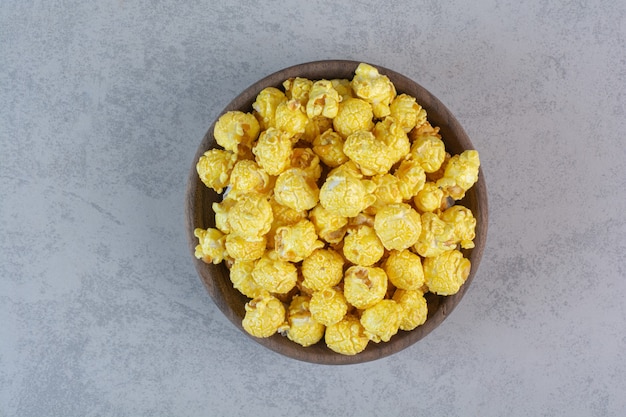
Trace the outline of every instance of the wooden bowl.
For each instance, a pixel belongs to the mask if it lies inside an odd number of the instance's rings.
[[[195,228],[215,227],[214,213],[212,209],[212,203],[220,200],[220,196],[200,182],[195,166],[200,156],[207,150],[217,146],[213,134],[215,121],[209,128],[198,148],[190,169],[186,194],[186,226],[189,246],[198,274],[216,305],[235,326],[257,343],[280,354],[299,360],[321,364],[350,364],[366,362],[389,356],[410,346],[423,338],[441,324],[462,299],[476,274],[486,241],[488,218],[487,193],[483,171],[479,170],[479,180],[467,193],[460,203],[472,210],[477,221],[475,248],[462,251],[472,264],[470,275],[457,294],[450,296],[438,296],[430,293],[426,295],[429,310],[427,322],[408,333],[401,330],[386,343],[369,343],[365,351],[353,356],[340,355],[327,348],[323,340],[315,345],[305,348],[278,334],[264,339],[254,338],[244,331],[241,323],[245,313],[244,306],[248,299],[234,288],[229,278],[229,271],[223,263],[218,265],[206,264],[193,256],[197,240],[192,233]],[[438,126],[448,152],[454,155],[468,149],[474,149],[466,133],[451,112],[432,94],[415,82],[396,72],[374,64],[380,73],[386,75],[394,84],[398,93],[406,93],[416,98],[418,103],[427,111],[428,118],[433,126]],[[302,77],[314,80],[323,79],[346,78],[351,79],[359,62],[343,60],[325,60],[297,65],[278,71],[256,82],[232,100],[220,114],[233,110],[250,111],[257,95],[263,88],[271,86],[281,88],[284,80],[294,77]]]

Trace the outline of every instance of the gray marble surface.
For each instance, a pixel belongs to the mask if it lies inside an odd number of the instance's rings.
[[[433,416],[623,416],[626,412],[626,242],[626,167],[626,3],[617,0],[595,2],[547,1],[354,2],[354,7],[330,1],[164,1],[102,0],[98,1],[2,1],[0,16],[0,416],[246,416],[368,416],[372,415]],[[186,244],[183,204],[187,173],[201,138],[222,107],[251,83],[285,66],[332,57],[364,61],[401,71],[434,93],[455,113],[481,155],[490,201],[489,239],[479,271],[461,306],[429,337],[394,356],[361,365],[319,366],[284,358],[252,342],[229,323],[208,296],[194,270]]]

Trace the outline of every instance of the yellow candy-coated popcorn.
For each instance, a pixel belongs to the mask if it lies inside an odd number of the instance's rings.
[[[401,204],[393,204],[379,209],[375,215],[374,226],[376,233],[387,250],[399,250],[406,249],[414,245],[418,241],[422,226],[420,216],[409,204],[399,203]]]
[[[415,161],[419,163],[426,173],[431,173],[437,171],[443,162],[446,154],[444,142],[440,138],[437,132],[418,135],[417,134],[411,146],[411,158]]]
[[[290,168],[278,176],[274,190],[274,195],[277,202],[283,205],[298,211],[309,210],[316,206],[319,200],[320,192],[315,179],[304,170],[299,168]]]
[[[405,249],[400,251],[391,251],[383,266],[389,280],[395,287],[400,289],[415,290],[421,288],[424,284],[424,274],[421,259],[419,256],[410,251]]]
[[[231,208],[236,204],[236,200],[227,196],[220,203],[216,202],[212,203],[212,208],[215,214],[215,220],[216,228],[225,233],[231,233],[230,225],[228,223],[228,215]]]
[[[313,291],[320,291],[324,289],[332,287],[340,283],[343,277],[343,269],[344,261],[341,255],[331,249],[321,249],[316,250],[303,260],[301,268],[303,279],[302,284],[307,288]]]
[[[343,253],[345,258],[352,263],[356,265],[367,266],[371,266],[380,260],[384,253],[384,247],[373,228],[367,225],[363,225],[356,228],[348,230],[348,234],[344,239]]]
[[[453,228],[456,242],[460,242],[461,247],[465,249],[470,249],[475,247],[474,243],[475,233],[476,221],[471,210],[463,206],[458,205],[454,205],[443,212],[440,216],[442,220]]]
[[[242,322],[244,330],[255,337],[264,338],[271,336],[277,332],[281,327],[285,325],[286,313],[285,307],[280,300],[266,292],[261,295],[249,301],[245,306],[246,313]]]
[[[387,342],[398,332],[402,316],[402,308],[397,302],[391,299],[384,299],[363,311],[360,320],[365,330],[365,335],[372,341],[376,343],[382,341]]]
[[[340,102],[337,115],[333,120],[333,124],[334,130],[344,138],[346,138],[353,133],[359,131],[369,131],[374,127],[373,118],[374,115],[370,104],[362,99],[356,98],[350,98]]]
[[[348,218],[337,214],[326,209],[320,204],[319,204],[309,212],[309,218],[315,226],[318,236],[325,241],[329,243],[339,243],[343,238],[346,232],[346,226],[348,223]]]
[[[401,126],[393,117],[387,116],[381,121],[377,122],[372,132],[378,140],[385,144],[386,148],[385,152],[388,154],[388,158],[392,160],[392,165],[394,164],[403,158],[409,153],[411,145],[408,136]]]
[[[266,171],[261,168],[255,161],[244,159],[237,162],[233,168],[230,177],[230,186],[229,197],[236,199],[243,194],[250,193],[257,193],[267,196],[273,188],[274,184],[274,178],[269,176]]]
[[[290,165],[293,149],[293,145],[289,134],[276,128],[269,128],[262,132],[252,151],[256,158],[257,163],[264,169],[267,174],[272,175],[278,175],[287,169]]]
[[[266,197],[256,194],[245,194],[240,197],[228,212],[228,223],[230,231],[247,238],[257,238],[264,235],[270,230],[273,219],[273,214],[271,206]]]
[[[329,326],[337,323],[342,320],[348,311],[348,304],[342,292],[334,288],[326,288],[312,294],[309,306],[312,316],[316,321],[326,326]]]
[[[357,164],[360,170],[363,174],[368,176],[386,173],[396,161],[392,160],[392,155],[383,141],[377,139],[371,131],[358,131],[351,134],[346,138],[343,149],[344,154]]]
[[[333,119],[321,116],[319,116],[312,118],[308,119],[307,125],[303,134],[300,138],[300,140],[310,144],[321,134],[326,131],[333,128]]]
[[[428,313],[427,301],[424,297],[422,292],[418,290],[409,290],[397,289],[394,294],[392,299],[398,303],[401,308],[401,314],[400,329],[406,331],[412,330],[425,323]]]
[[[266,247],[266,237],[264,236],[256,238],[247,238],[236,233],[231,233],[226,236],[225,243],[225,247],[228,254],[233,260],[252,261],[258,259],[265,253]]]
[[[406,94],[401,94],[396,96],[390,105],[390,116],[394,118],[402,127],[405,132],[408,133],[417,126],[421,126],[426,120],[427,116],[426,111],[417,103],[415,98]]]
[[[292,225],[307,217],[307,211],[305,210],[298,211],[280,204],[276,200],[274,195],[269,200],[273,214],[273,221],[270,230],[267,235],[267,240],[268,248],[274,248],[274,241],[276,230],[280,227],[287,225]]]
[[[255,101],[252,105],[254,113],[259,121],[262,130],[264,130],[270,127],[275,127],[275,115],[276,109],[280,103],[285,102],[287,99],[286,95],[280,90],[274,87],[267,87],[258,94]]]
[[[306,114],[304,106],[297,100],[292,99],[285,102],[280,103],[277,107],[275,114],[275,124],[277,128],[287,133],[291,138],[294,143],[302,136],[306,129],[309,120]]]
[[[421,215],[422,225],[421,233],[418,240],[414,246],[414,250],[423,257],[431,257],[436,256],[442,253],[456,248],[456,240],[454,234],[454,227],[447,224],[435,214],[431,212],[426,212]]]
[[[315,82],[314,82],[309,93],[309,98],[306,107],[307,116],[311,119],[318,116],[323,116],[329,118],[333,118],[337,115],[338,109],[338,105],[341,99],[338,93],[333,86],[331,81],[327,80],[320,80]]]
[[[310,297],[301,295],[297,295],[292,299],[287,312],[287,317],[288,327],[285,333],[289,339],[305,347],[310,346],[321,340],[324,336],[325,326],[317,322],[313,317],[309,309]]]
[[[330,129],[329,129],[314,139],[313,144],[313,151],[318,155],[322,162],[329,167],[334,168],[348,161],[348,157],[343,153],[344,139],[339,134]]]
[[[375,202],[376,197],[373,193],[375,189],[375,184],[363,181],[347,170],[338,170],[330,174],[320,189],[319,198],[321,205],[332,213],[347,217],[354,217]]]
[[[382,268],[377,267],[351,266],[346,271],[344,277],[344,295],[349,304],[359,309],[365,309],[374,305],[385,297],[387,289],[388,279],[386,274]]]
[[[477,151],[473,150],[467,150],[458,155],[452,156],[448,162],[445,169],[444,176],[437,181],[437,185],[444,190],[444,192],[456,200],[462,199],[467,191],[477,182],[480,164],[479,155]]]
[[[426,180],[425,172],[424,171],[420,164],[413,160],[408,159],[401,162],[401,163],[394,173],[394,176],[399,179],[400,190],[403,200],[410,200],[424,187]]]
[[[440,208],[445,196],[443,191],[434,183],[430,182],[426,182],[421,190],[417,194],[413,199],[416,208],[422,213],[427,212],[432,212]]]
[[[195,256],[197,259],[201,259],[206,263],[210,263],[219,264],[223,260],[226,253],[225,242],[226,237],[220,230],[213,228],[209,228],[205,230],[197,227],[194,231],[194,236],[199,239],[199,243],[195,248]]]
[[[351,81],[348,79],[331,79],[331,83],[334,89],[337,91],[341,98],[341,101],[345,101],[349,98],[353,98],[354,96],[351,85]]]
[[[372,104],[373,112],[375,117],[382,118],[390,114],[390,104],[396,96],[396,91],[395,87],[388,77],[379,73],[378,69],[368,64],[361,63],[355,71],[355,75],[351,82],[352,88],[356,95],[361,98]]]
[[[457,293],[466,280],[469,275],[471,267],[471,263],[468,259],[464,258],[462,253],[457,250],[451,250],[434,257],[425,258],[423,265],[426,284],[431,292],[441,295],[452,295]]]
[[[284,294],[289,292],[295,287],[298,277],[297,269],[294,264],[280,259],[275,251],[267,251],[256,263],[252,272],[252,276],[255,282],[259,284],[264,289],[272,293]]]
[[[306,106],[309,99],[309,95],[312,87],[313,87],[313,81],[306,78],[298,77],[288,79],[283,82],[283,87],[285,88],[286,94],[288,98],[293,100],[297,100],[301,105]]]
[[[372,209],[374,214],[378,209],[390,204],[401,203],[403,199],[400,189],[400,180],[393,175],[386,172],[385,174],[373,176],[371,180],[376,186],[374,193],[376,199],[374,203],[369,209]]]
[[[298,168],[303,170],[309,176],[316,181],[320,178],[322,170],[319,158],[311,148],[305,148],[297,147],[293,149],[290,164],[291,168]]]
[[[327,327],[325,334],[325,342],[330,349],[337,353],[345,355],[355,355],[363,351],[367,346],[369,340],[362,325],[357,317],[348,314],[340,321]]]
[[[255,265],[255,261],[245,261],[236,259],[230,269],[229,277],[235,289],[236,289],[244,295],[250,298],[255,298],[262,294],[265,290],[253,279],[252,274]]]
[[[308,220],[303,219],[294,225],[290,225],[282,226],[277,229],[274,237],[275,241],[274,248],[280,259],[292,262],[299,262],[311,255],[315,250],[323,247],[324,243],[317,239],[317,235],[313,223]]]
[[[257,139],[260,132],[260,126],[257,120],[253,114],[239,111],[230,111],[220,116],[214,127],[214,136],[217,143],[225,149],[238,154],[246,154],[252,146],[252,142]]]
[[[237,155],[232,152],[218,149],[211,149],[204,153],[199,159],[196,165],[196,169],[200,179],[205,185],[219,193],[221,193],[224,187],[228,186],[231,173],[237,159]]]

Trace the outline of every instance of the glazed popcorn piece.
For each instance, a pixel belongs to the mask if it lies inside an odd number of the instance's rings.
[[[410,331],[423,324],[427,321],[428,309],[427,302],[420,290],[410,290],[398,289],[394,292],[393,299],[401,308],[400,318],[401,317],[399,329],[406,331]]]
[[[237,159],[237,155],[232,152],[216,149],[212,149],[207,151],[199,158],[196,169],[200,179],[205,185],[219,193],[221,193],[224,188],[228,186],[231,173]]]
[[[313,291],[320,291],[324,289],[332,287],[340,283],[343,277],[343,271],[344,261],[340,254],[331,249],[317,249],[304,259],[301,266],[301,270],[303,277],[303,285],[307,288]]]
[[[309,307],[314,320],[326,326],[331,326],[341,321],[348,312],[348,304],[346,299],[342,292],[334,288],[329,287],[313,293],[310,300]]]
[[[367,266],[371,266],[380,260],[384,253],[384,247],[373,228],[367,225],[363,225],[349,230],[344,239],[343,254],[348,261],[356,265]]]
[[[383,266],[389,280],[396,288],[410,290],[419,290],[424,284],[424,275],[421,258],[417,255],[409,250],[405,250],[398,251],[396,250],[391,251]]]
[[[432,212],[440,208],[443,202],[445,196],[443,191],[434,183],[430,182],[426,182],[423,187],[413,198],[414,206],[421,212]]]
[[[249,298],[255,298],[261,295],[265,290],[253,279],[252,274],[255,265],[255,261],[244,261],[236,259],[230,269],[229,277],[235,288],[244,295]]]
[[[426,258],[423,264],[425,280],[429,290],[439,295],[452,295],[457,293],[469,275],[471,265],[469,260],[463,257],[463,254],[457,250],[449,250],[437,256]]]
[[[216,142],[226,150],[239,154],[245,154],[251,149],[253,141],[257,139],[260,131],[260,126],[253,114],[239,111],[229,111],[222,115],[215,124],[214,131],[214,135]]]
[[[387,342],[398,332],[401,321],[402,308],[397,302],[391,299],[386,299],[380,301],[374,305],[364,310],[361,315],[360,321],[363,326],[365,335],[372,341],[376,343],[381,342]]]
[[[212,205],[212,208],[215,214],[215,222],[216,228],[225,233],[230,233],[230,226],[228,223],[228,215],[231,209],[235,204],[237,200],[227,197],[225,197],[221,203],[214,202]]]
[[[331,79],[331,83],[333,87],[338,93],[342,99],[339,101],[344,101],[349,98],[353,98],[354,96],[351,85],[351,81],[347,79]]]
[[[314,139],[313,144],[313,150],[319,157],[323,163],[329,167],[334,168],[347,162],[348,158],[343,151],[344,143],[344,139],[337,133],[330,129],[328,129]]]
[[[273,218],[273,214],[271,206],[267,199],[263,196],[255,194],[244,194],[232,207],[228,212],[228,223],[230,232],[235,233],[247,238],[257,238],[266,234],[270,229]]]
[[[337,115],[339,102],[341,101],[339,94],[333,86],[331,81],[327,80],[320,80],[313,83],[310,91],[306,109],[307,116],[312,119],[318,116],[323,116],[329,118],[333,118]]]
[[[235,233],[226,234],[225,244],[226,252],[228,253],[229,257],[235,260],[252,261],[260,258],[265,253],[266,247],[266,236],[248,238]]]
[[[212,263],[217,264],[223,261],[226,252],[225,243],[226,236],[221,231],[214,228],[210,228],[206,230],[197,227],[194,231],[194,236],[199,239],[199,243],[195,248],[195,257],[202,260],[207,263]]]
[[[250,301],[245,305],[245,315],[242,324],[244,330],[254,337],[263,338],[271,336],[277,332],[281,327],[285,325],[286,311],[282,302],[267,292],[265,292]]]
[[[426,177],[423,168],[415,160],[403,160],[394,173],[394,175],[399,181],[399,189],[403,200],[410,200],[422,190],[426,182]]]
[[[406,249],[414,245],[419,238],[422,226],[420,216],[410,205],[402,203],[389,205],[378,210],[375,216],[374,224],[374,228],[386,250],[399,250]]]
[[[421,214],[421,225],[422,223],[421,233],[418,240],[414,246],[414,250],[420,255],[424,257],[433,257],[439,255],[444,252],[455,249],[458,241],[454,235],[454,227],[441,220],[437,215],[431,212]]]
[[[287,97],[292,100],[295,100],[305,107],[309,99],[309,95],[311,90],[313,86],[313,81],[305,78],[300,77],[296,77],[285,80],[283,83]]]
[[[293,99],[281,103],[277,107],[275,114],[275,124],[277,129],[287,133],[294,144],[303,135],[309,122],[304,105],[297,100]]]
[[[290,166],[293,149],[293,144],[289,134],[276,128],[269,128],[262,132],[252,151],[256,158],[257,163],[264,169],[267,174],[276,176],[283,172]]]
[[[333,127],[336,132],[344,138],[346,138],[351,134],[358,131],[369,131],[374,127],[372,106],[367,102],[358,98],[350,98],[340,102],[337,115],[333,120]]]
[[[321,340],[324,336],[325,326],[317,322],[313,317],[309,309],[310,297],[299,295],[293,297],[289,306],[287,314],[287,327],[284,332],[289,339],[305,347],[310,346]]]
[[[444,222],[452,227],[455,238],[454,240],[459,243],[463,249],[470,249],[475,247],[473,242],[475,235],[476,220],[470,210],[463,206],[455,205],[445,210],[440,217]]]
[[[237,161],[234,166],[230,175],[230,184],[229,197],[236,199],[241,195],[248,193],[257,193],[263,195],[269,195],[273,188],[274,184],[273,178],[269,176],[267,172],[260,167],[255,161],[246,159]]]
[[[287,98],[285,94],[277,88],[273,87],[267,87],[258,94],[255,101],[252,105],[255,115],[259,121],[261,129],[265,130],[276,125],[275,118],[276,109],[280,103],[287,101]]]
[[[418,127],[425,123],[427,115],[425,110],[417,103],[415,98],[405,94],[401,94],[396,96],[390,105],[390,116],[395,119],[406,133],[408,133],[416,127]]]
[[[351,315],[346,315],[341,321],[327,327],[325,334],[325,342],[330,349],[338,353],[345,355],[355,355],[361,352],[366,348],[369,341],[368,337],[365,335],[365,331],[358,318]]]
[[[319,204],[311,210],[309,214],[309,218],[313,223],[320,238],[329,243],[338,243],[343,240],[348,222],[348,218],[327,210],[320,204]]]
[[[352,88],[356,95],[361,98],[372,104],[374,116],[378,118],[382,118],[390,114],[390,104],[396,96],[396,92],[395,87],[388,77],[380,74],[376,68],[368,64],[361,63],[355,71],[355,75],[351,83]]]
[[[373,193],[375,186],[373,183],[363,181],[347,169],[337,171],[329,175],[320,190],[319,198],[322,206],[331,212],[346,217],[354,217],[372,204],[377,199]]]
[[[437,128],[436,130],[428,131],[424,133],[412,135],[414,140],[411,146],[410,157],[415,161],[421,165],[425,172],[430,173],[437,171],[441,166],[444,161],[446,155],[444,142],[441,139]]]
[[[278,176],[274,190],[274,197],[278,203],[297,211],[309,210],[316,206],[320,197],[320,191],[317,186],[315,179],[306,173],[307,171],[297,168],[291,168]]]
[[[460,200],[465,196],[465,192],[468,190],[477,182],[480,163],[478,152],[474,150],[467,150],[458,155],[452,156],[446,166],[443,177],[437,181],[437,185],[441,188],[450,196],[456,200]]]
[[[297,168],[303,170],[306,175],[316,181],[320,178],[322,170],[319,158],[311,148],[304,148],[298,147],[294,148],[290,159],[290,168]]]
[[[344,295],[349,304],[359,309],[364,309],[372,306],[383,299],[387,290],[387,276],[383,269],[378,267],[351,266],[346,271],[344,277]]]
[[[388,172],[391,167],[395,162],[392,158],[389,150],[385,143],[377,139],[371,131],[356,131],[348,136],[345,141],[343,149],[344,154],[354,162],[355,162],[363,174],[369,176]]]
[[[295,287],[298,277],[296,266],[292,263],[280,259],[275,251],[267,251],[256,263],[252,271],[252,277],[262,288],[271,293],[284,294],[289,292]]]
[[[376,123],[372,131],[375,137],[385,145],[388,158],[392,161],[392,165],[404,158],[410,152],[410,144],[408,136],[399,123],[392,117],[389,116],[384,119]]]
[[[323,247],[324,243],[318,240],[314,225],[308,220],[303,219],[294,225],[288,225],[279,227],[276,231],[274,238],[275,242],[274,247],[279,258],[286,261],[295,262],[299,262],[311,255],[315,250]]]

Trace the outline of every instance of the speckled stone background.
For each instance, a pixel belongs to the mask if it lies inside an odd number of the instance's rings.
[[[358,1],[353,4],[327,1],[38,1],[2,1],[0,13],[0,416],[294,416],[426,415],[431,416],[623,416],[626,412],[626,219],[626,113],[626,4],[622,0],[593,2],[547,1],[413,2]],[[310,365],[281,357],[250,341],[227,321],[208,296],[193,268],[184,230],[183,202],[187,174],[201,137],[223,106],[251,83],[283,67],[314,60],[333,58],[367,61],[404,73],[434,93],[457,115],[481,155],[490,198],[489,239],[479,271],[460,307],[428,338],[394,356],[366,364],[335,367]]]

